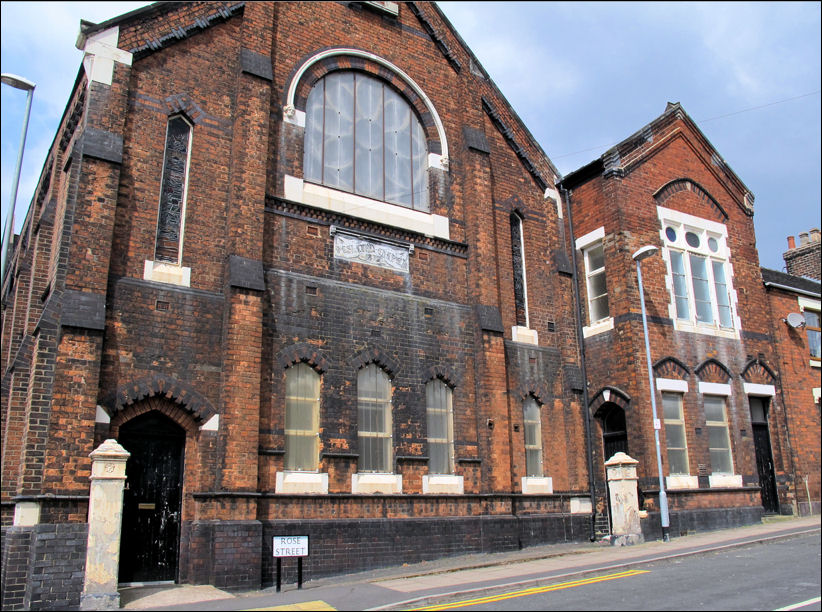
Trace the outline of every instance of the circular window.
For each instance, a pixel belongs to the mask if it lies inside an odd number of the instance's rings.
[[[685,236],[686,242],[688,245],[694,248],[698,248],[700,245],[700,238],[696,233],[692,232],[686,232]]]
[[[708,241],[708,245],[711,252],[716,253],[718,250],[718,241],[714,238],[709,236]]]
[[[667,227],[669,228],[666,228],[666,236],[669,241],[674,242],[676,241],[677,237],[677,235],[675,229],[671,227]]]

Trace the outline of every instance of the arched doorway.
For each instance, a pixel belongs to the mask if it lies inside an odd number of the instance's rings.
[[[183,462],[185,443],[185,430],[160,412],[150,411],[122,424],[119,429],[118,441],[130,454],[126,468],[126,488],[124,492],[122,533],[120,551],[119,579],[120,583],[173,581],[177,579],[182,491]]]
[[[780,509],[779,504],[768,423],[768,417],[770,398],[764,397],[749,396],[749,401],[754,442],[756,463],[760,486],[760,492],[762,504],[767,513],[779,513]]]
[[[628,455],[628,443],[625,412],[621,407],[614,403],[606,402],[599,409],[596,415],[601,425],[603,442],[604,460],[606,461],[612,457],[615,453],[622,452]]]

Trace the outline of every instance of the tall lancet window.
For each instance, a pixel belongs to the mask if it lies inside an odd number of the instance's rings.
[[[155,248],[155,260],[177,264],[180,263],[180,255],[183,235],[192,131],[191,125],[181,116],[175,116],[170,119],[167,126],[166,144],[159,207]]]
[[[514,294],[516,313],[516,321],[518,326],[529,327],[524,249],[523,230],[522,218],[518,213],[513,213],[510,218],[513,273]]]

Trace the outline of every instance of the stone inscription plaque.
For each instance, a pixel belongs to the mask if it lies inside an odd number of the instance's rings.
[[[409,272],[409,249],[369,240],[363,238],[337,233],[334,237],[334,256],[337,258],[381,267],[405,273]]]

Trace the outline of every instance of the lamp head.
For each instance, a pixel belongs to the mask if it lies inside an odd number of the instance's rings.
[[[632,256],[633,260],[639,262],[653,255],[658,251],[658,247],[651,245],[646,245],[637,250]]]
[[[22,77],[9,73],[3,73],[0,77],[3,84],[6,84],[21,90],[28,91],[34,90],[36,85],[32,82]]]

